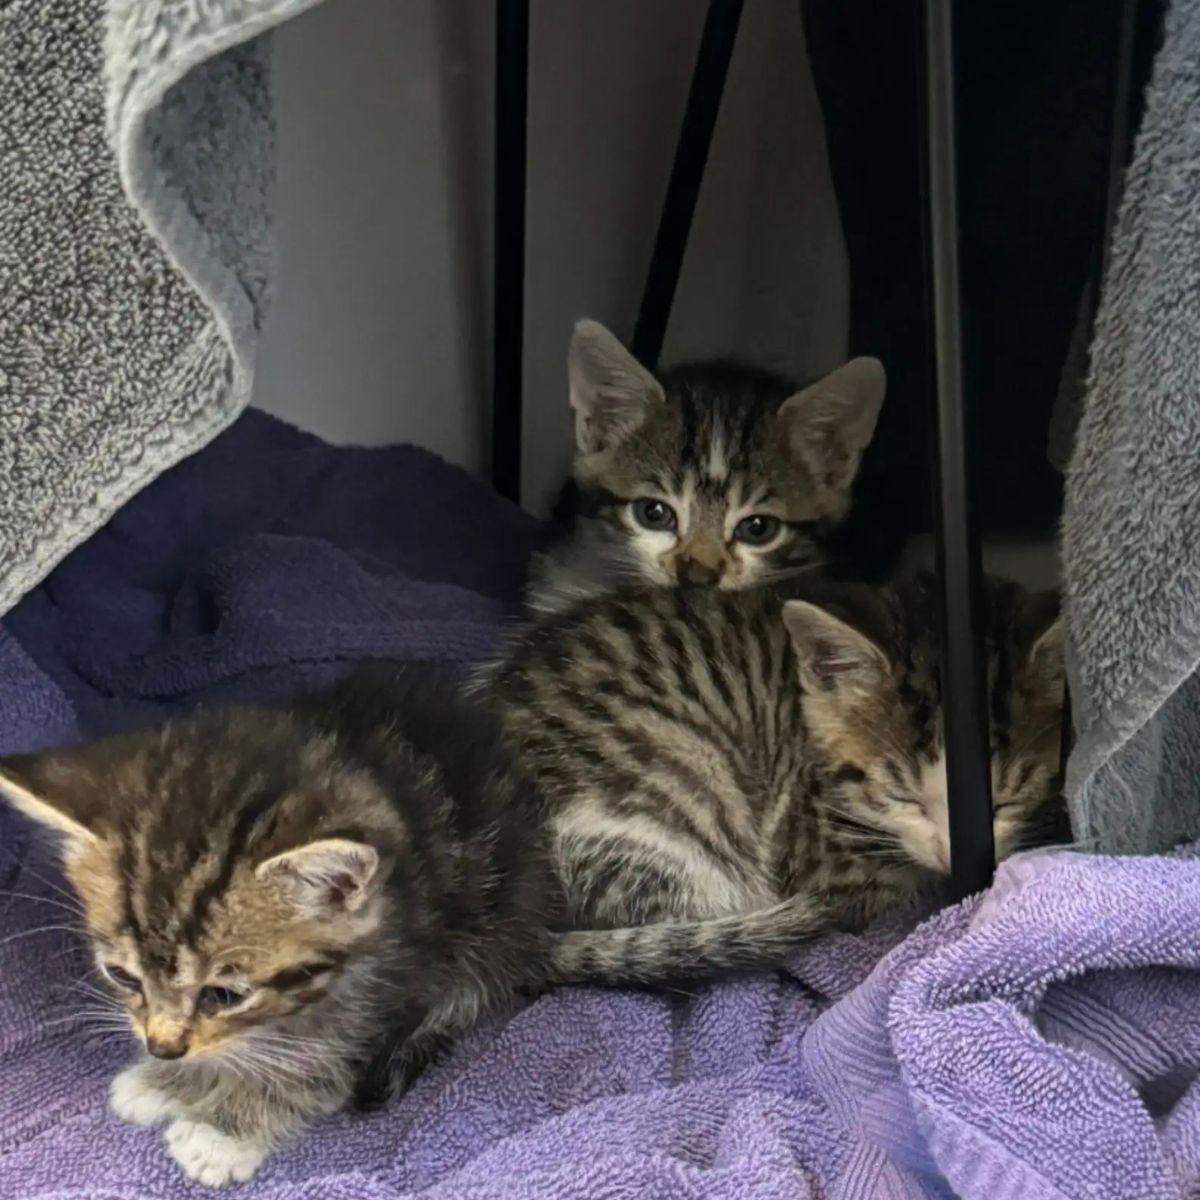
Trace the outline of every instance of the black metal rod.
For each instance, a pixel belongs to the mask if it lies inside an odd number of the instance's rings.
[[[954,67],[952,0],[925,0],[925,53],[929,236],[935,360],[937,450],[935,468],[935,526],[942,591],[942,695],[952,879],[957,894],[965,896],[989,885],[995,866],[990,774],[990,748],[980,542],[972,518],[968,470],[967,412],[965,407],[956,174]]]
[[[646,366],[655,367],[660,357],[713,134],[743,7],[743,0],[710,0],[680,133],[632,343],[632,351]]]
[[[494,486],[504,496],[519,503],[521,486],[524,280],[525,258],[527,106],[529,23],[529,0],[498,0],[496,11],[494,225],[492,441],[492,470]]]

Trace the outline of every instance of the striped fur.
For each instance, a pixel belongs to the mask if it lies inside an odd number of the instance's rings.
[[[150,1054],[116,1079],[112,1099],[118,1114],[137,1123],[169,1122],[167,1147],[187,1173],[211,1185],[247,1178],[270,1150],[313,1118],[343,1106],[363,1077],[381,1043],[388,1043],[385,1069],[410,1078],[445,1039],[470,1024],[481,1009],[541,980],[560,898],[531,797],[511,770],[493,724],[478,707],[427,676],[370,674],[282,710],[224,709],[176,719],[157,730],[75,749],[0,762],[0,792],[62,837],[66,871],[84,906],[99,973]]]
[[[754,973],[780,966],[798,946],[818,932],[829,930],[833,913],[820,898],[804,892],[767,907],[696,921],[663,920],[649,925],[594,930],[578,929],[559,935],[553,948],[551,973],[556,982],[600,984],[611,986],[674,986],[710,982],[721,977]]]
[[[488,707],[428,673],[379,669],[280,709],[220,708],[174,719],[157,729],[71,749],[0,760],[0,794],[60,838],[67,876],[81,899],[100,980],[148,1052],[114,1080],[110,1100],[119,1117],[140,1124],[166,1124],[166,1149],[193,1179],[216,1185],[249,1178],[269,1153],[312,1120],[353,1100],[366,1107],[411,1081],[437,1052],[487,1008],[556,982],[665,983],[773,965],[820,916],[815,906],[781,924],[772,913],[726,925],[568,933],[570,919],[541,804]]]
[[[884,390],[883,367],[874,359],[858,359],[807,388],[771,372],[737,364],[717,362],[677,368],[655,377],[639,365],[602,326],[582,321],[575,334],[570,357],[571,401],[576,413],[577,449],[572,477],[556,512],[563,533],[535,561],[528,599],[534,610],[551,613],[581,598],[635,583],[661,586],[687,582],[734,590],[793,574],[829,559],[831,534],[847,515],[859,462],[873,432]],[[669,506],[674,528],[649,530],[638,518],[638,502],[649,498]],[[754,516],[768,519],[778,531],[759,545],[744,540],[741,523]]]
[[[919,892],[948,869],[945,782],[933,592],[927,577],[886,591],[831,585],[808,589],[809,604],[795,604],[795,590],[755,589],[736,593],[671,589],[619,593],[543,620],[520,633],[482,684],[504,716],[523,763],[548,801],[554,848],[577,928],[640,926],[611,944],[591,933],[570,934],[558,950],[561,971],[636,980],[684,951],[709,971],[737,966],[757,944],[792,944],[811,930],[824,904],[841,920],[860,921]],[[1001,855],[1012,851],[1055,810],[1063,659],[1052,608],[1039,607],[1013,587],[995,582],[990,589],[989,659],[991,663],[996,832]],[[702,922],[687,930],[670,922]]]
[[[193,1178],[216,1184],[248,1178],[273,1149],[313,1118],[407,1080],[486,1007],[553,982],[673,984],[770,966],[829,920],[857,920],[910,897],[939,867],[945,811],[929,584],[921,582],[890,592],[845,588],[810,593],[800,608],[779,590],[659,590],[597,599],[521,632],[472,700],[426,674],[374,672],[280,710],[225,709],[179,718],[152,732],[0,763],[0,793],[61,838],[67,874],[83,903],[99,970],[154,1057],[145,1057],[113,1081],[113,1109],[137,1124],[167,1123],[167,1149]],[[1011,851],[1053,805],[1062,675],[1060,626],[1014,589],[992,586],[989,633],[998,843]]]

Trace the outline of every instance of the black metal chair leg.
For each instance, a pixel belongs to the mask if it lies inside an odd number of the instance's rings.
[[[651,369],[659,360],[702,180],[743,6],[743,0],[710,0],[709,6],[640,309],[632,341],[632,352]]]
[[[497,0],[495,123],[492,440],[492,470],[494,487],[507,498],[519,503],[521,484],[523,339],[529,0]]]
[[[956,175],[954,65],[951,0],[925,0],[925,42],[929,241],[931,258],[937,421],[935,517],[942,596],[942,701],[947,768],[949,824],[953,884],[958,895],[968,895],[989,885],[995,867],[990,776],[990,745],[980,541],[972,520],[967,458],[967,416],[964,401]]]

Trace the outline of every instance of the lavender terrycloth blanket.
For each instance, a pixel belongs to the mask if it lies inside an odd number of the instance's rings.
[[[977,1197],[981,1200],[1147,1200],[1200,1194],[1200,866],[1191,859],[1104,860],[1057,852],[1009,864],[991,894],[909,932],[900,922],[816,943],[780,976],[669,996],[566,988],[476,1032],[400,1102],[378,1116],[341,1115],[314,1129],[237,1193],[260,1200],[668,1199],[743,1200]],[[0,628],[0,753],[123,726],[215,694],[272,695],[370,654],[462,662],[487,652],[517,590],[533,523],[464,475],[417,450],[340,451],[251,412],[197,456],[162,477],[11,612]],[[51,860],[14,814],[0,809],[0,1200],[203,1196],[167,1159],[154,1132],[123,1126],[106,1111],[106,1082],[131,1051],[128,1038],[89,1025],[79,981],[86,957]]]

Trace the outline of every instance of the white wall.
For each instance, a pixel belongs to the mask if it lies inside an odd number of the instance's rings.
[[[474,470],[486,469],[489,374],[491,165],[494,5],[487,0],[328,0],[277,34],[275,65],[280,119],[278,216],[280,260],[275,307],[264,334],[255,403],[338,442],[417,441]],[[525,498],[538,508],[557,481],[571,449],[563,363],[571,324],[580,315],[597,316],[626,337],[632,330],[706,7],[705,0],[534,0],[532,7],[525,364]],[[844,346],[847,285],[844,257],[795,0],[754,0],[745,11],[669,333],[665,359],[736,352],[808,376],[835,364]]]

